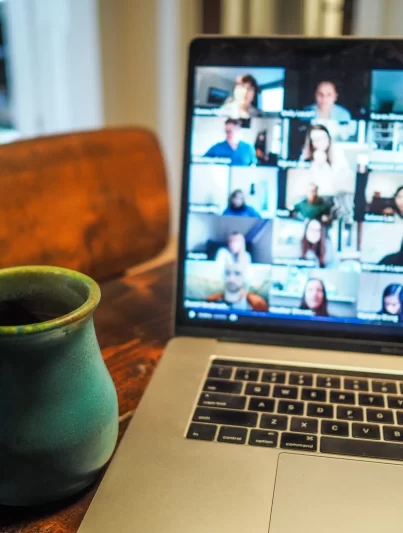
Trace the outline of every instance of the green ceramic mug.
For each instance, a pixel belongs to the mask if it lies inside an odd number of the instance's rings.
[[[115,388],[101,355],[93,324],[93,314],[100,300],[100,287],[90,278],[77,272],[56,267],[32,266],[0,270],[0,504],[13,505],[27,505],[40,504],[68,496],[91,484],[112,455],[117,440],[118,428],[118,406]]]

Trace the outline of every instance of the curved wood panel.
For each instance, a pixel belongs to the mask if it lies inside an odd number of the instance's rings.
[[[100,280],[121,273],[127,268],[152,258],[160,252],[167,243],[169,232],[169,203],[163,158],[157,141],[153,134],[145,130],[134,128],[121,128],[42,137],[0,146],[0,268],[28,264],[51,264],[79,270]]]

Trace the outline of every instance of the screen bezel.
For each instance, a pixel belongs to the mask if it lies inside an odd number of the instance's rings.
[[[266,38],[235,37],[198,37],[191,42],[189,47],[184,148],[180,210],[180,227],[176,279],[175,334],[202,337],[224,338],[228,340],[273,344],[342,349],[349,351],[368,351],[381,354],[388,346],[387,353],[402,353],[403,328],[391,327],[386,325],[308,322],[289,319],[264,318],[261,323],[245,325],[239,323],[206,321],[195,318],[190,319],[184,306],[184,280],[186,256],[186,239],[188,212],[189,173],[191,161],[191,143],[195,70],[196,66],[251,66],[282,67],[289,68],[298,64],[299,68],[318,57],[326,55],[330,65],[337,70],[343,62],[343,68],[357,68],[357,59],[362,70],[385,69],[394,69],[403,70],[403,39],[374,39],[347,37],[335,38],[275,37]]]

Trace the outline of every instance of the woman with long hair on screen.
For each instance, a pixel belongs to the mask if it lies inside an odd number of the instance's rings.
[[[393,215],[396,221],[403,222],[403,186],[399,186],[393,196],[393,202],[392,206],[384,209],[383,213],[387,215]]]
[[[382,297],[382,308],[379,314],[384,314],[389,315],[398,316],[399,322],[402,321],[403,309],[403,288],[401,284],[394,283],[386,286],[383,292]]]
[[[232,232],[228,238],[228,247],[222,247],[218,249],[214,260],[224,269],[229,264],[240,264],[246,271],[246,268],[252,261],[250,253],[246,249],[246,243],[244,235],[238,232]]]
[[[331,241],[326,236],[326,230],[323,224],[317,220],[313,219],[306,222],[304,233],[301,243],[301,258],[315,262],[315,266],[322,268],[334,268],[337,264],[336,258],[335,258]]]
[[[329,315],[327,307],[328,305],[327,296],[325,286],[322,280],[316,278],[312,278],[307,281],[302,298],[300,309],[305,310],[310,310],[316,316],[328,317]]]
[[[345,193],[353,194],[355,190],[355,177],[354,173],[350,167],[343,150],[333,141],[328,128],[321,124],[310,125],[307,131],[301,157],[301,161],[310,162],[311,166],[309,170],[310,179],[318,185],[322,195],[332,197],[337,196],[336,204],[341,204],[338,209],[343,209],[343,213],[352,210],[352,197],[348,201],[349,206],[342,206],[346,202]]]

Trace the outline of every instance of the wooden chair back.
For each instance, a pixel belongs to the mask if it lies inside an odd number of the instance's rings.
[[[79,270],[99,280],[114,276],[157,255],[167,245],[169,234],[169,200],[163,158],[156,138],[148,131],[137,128],[120,128],[49,136],[26,140],[0,146],[0,268],[28,264],[56,265]]]

